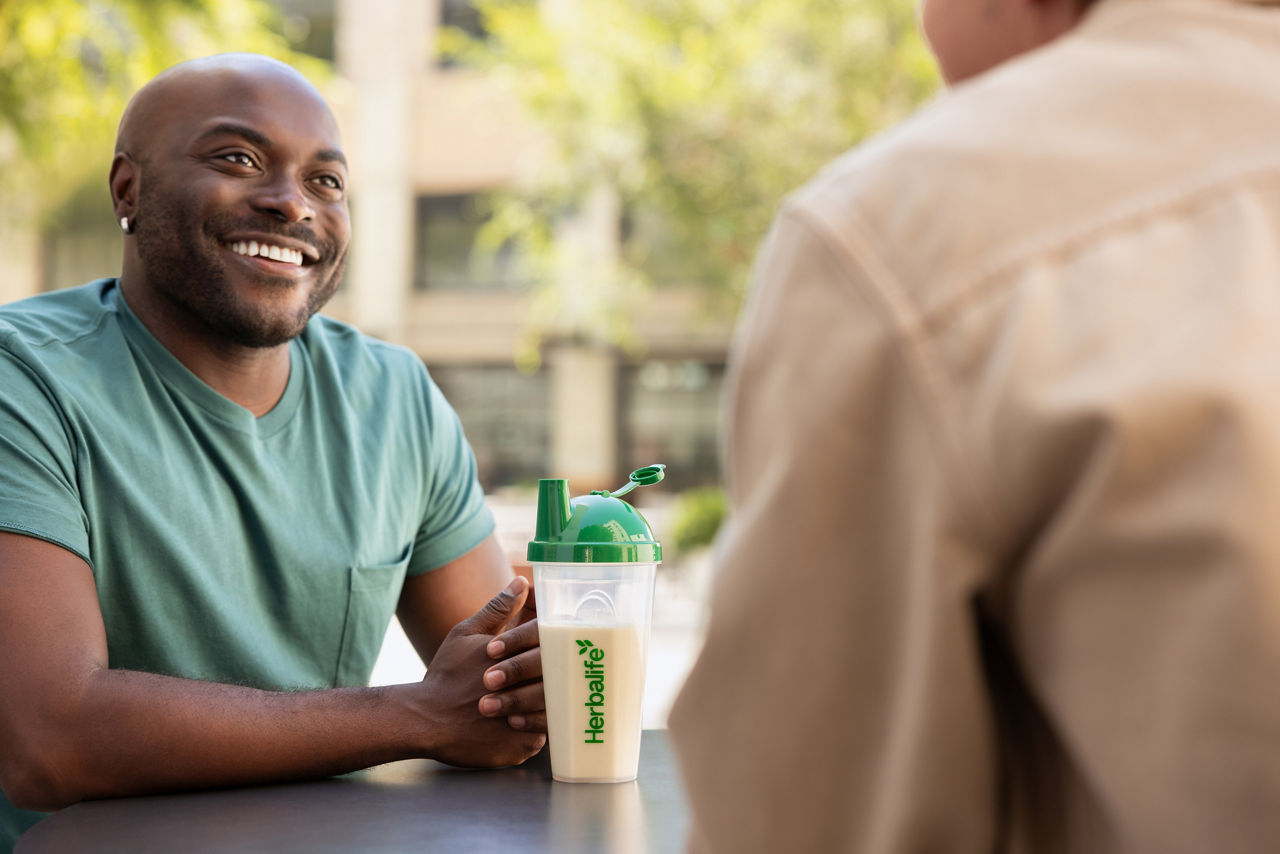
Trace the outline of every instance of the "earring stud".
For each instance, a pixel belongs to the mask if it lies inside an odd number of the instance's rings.
[[[131,226],[127,217],[121,217],[120,222],[120,226],[122,230],[125,234],[131,234],[132,230]]]

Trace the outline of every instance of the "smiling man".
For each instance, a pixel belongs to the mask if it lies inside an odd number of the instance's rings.
[[[313,87],[289,66],[251,54],[190,61],[164,73],[137,93],[123,117],[109,184],[125,244],[122,276],[0,307],[0,752],[0,851],[44,811],[89,798],[331,775],[400,758],[424,756],[471,767],[518,764],[543,746],[545,718],[532,602],[498,547],[459,422],[415,355],[317,315],[341,281],[349,237],[348,174],[334,117]],[[430,669],[422,683],[375,689],[365,687],[393,612]]]

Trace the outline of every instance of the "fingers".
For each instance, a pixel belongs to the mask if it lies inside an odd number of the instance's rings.
[[[511,628],[528,623],[536,619],[537,615],[537,611],[535,598],[536,592],[531,583],[528,590],[528,595],[522,607],[503,628],[504,631]]]
[[[458,624],[457,629],[463,634],[490,634],[497,631],[521,610],[526,600],[529,590],[529,581],[518,575],[507,586],[484,605],[477,613]]]
[[[509,716],[508,723],[514,729],[529,732],[540,732],[545,733],[547,729],[547,717],[545,712],[534,712],[525,714],[516,714]]]
[[[518,715],[528,717],[532,715],[545,713],[545,700],[543,685],[540,681],[519,686],[509,690],[485,695],[479,700],[478,707],[482,716],[490,718]]]
[[[531,584],[529,589],[529,593],[518,618],[518,622],[523,623],[536,618],[537,614],[535,592]]]
[[[503,633],[494,638],[486,647],[486,651],[491,658],[497,659],[523,651],[537,647],[539,643],[538,629],[536,621],[530,621]]]
[[[487,669],[483,677],[483,686],[492,691],[539,679],[543,676],[540,648],[536,648],[507,659]]]

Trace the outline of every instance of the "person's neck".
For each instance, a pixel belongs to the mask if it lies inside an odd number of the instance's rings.
[[[154,302],[134,296],[122,278],[120,287],[129,309],[162,345],[189,370],[213,390],[259,417],[267,413],[279,402],[287,386],[291,370],[290,347],[288,342],[269,348],[246,347],[216,336],[205,324],[192,322],[192,318],[175,307],[168,312]]]

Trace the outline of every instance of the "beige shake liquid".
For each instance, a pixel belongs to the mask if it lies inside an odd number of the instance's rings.
[[[553,777],[560,780],[614,782],[635,779],[640,744],[641,710],[645,671],[646,633],[643,626],[597,626],[570,624],[552,625],[540,623],[539,628]]]

